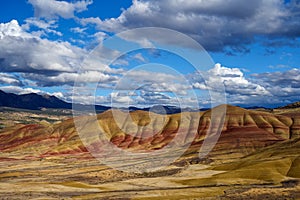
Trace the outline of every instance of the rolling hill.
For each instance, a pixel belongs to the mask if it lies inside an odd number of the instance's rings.
[[[186,113],[167,115],[163,115],[152,113],[151,117],[147,111],[135,111],[130,113],[130,118],[126,118],[120,125],[115,121],[116,117],[112,110],[107,111],[97,115],[97,120],[92,116],[88,116],[75,118],[76,124],[82,126],[77,128],[85,130],[94,130],[96,135],[101,134],[105,135],[106,139],[118,147],[124,149],[130,149],[133,151],[161,149],[172,141],[178,132],[179,126],[183,134],[179,147],[185,145],[185,141],[193,142],[190,151],[191,154],[201,146],[207,134],[211,119],[211,111]],[[219,140],[211,153],[215,157],[221,157],[226,155],[230,149],[230,155],[234,157],[238,156],[243,156],[253,152],[257,149],[285,140],[292,138],[298,138],[300,135],[300,116],[293,117],[281,115],[275,115],[271,113],[258,111],[250,111],[239,107],[223,105],[221,107],[226,106],[227,111]],[[18,149],[24,151],[29,147],[29,151],[36,146],[40,154],[35,154],[35,156],[55,155],[87,152],[86,148],[95,144],[91,143],[92,139],[83,145],[83,136],[79,137],[73,119],[70,119],[58,124],[46,126],[44,125],[20,125],[3,131],[0,135],[0,150],[11,151]],[[121,111],[113,111],[119,116],[127,115]],[[102,132],[95,126],[100,125]]]
[[[279,114],[268,111],[249,110],[234,106],[222,105],[210,110],[199,112],[187,112],[165,115],[139,110],[132,111],[128,116],[121,110],[108,110],[95,116],[80,116],[68,119],[56,124],[22,124],[4,129],[0,133],[0,195],[13,198],[59,198],[66,197],[84,199],[113,199],[121,196],[130,199],[137,197],[149,199],[156,199],[158,193],[159,198],[163,197],[184,199],[189,198],[251,199],[278,198],[300,197],[298,183],[300,179],[299,170],[299,160],[300,116],[298,112],[291,112]],[[224,121],[220,136],[210,152],[204,158],[199,158],[199,153],[205,142],[210,142],[209,138],[215,134],[214,127],[210,127],[213,114],[225,109],[226,113],[220,116]],[[167,153],[156,156],[122,157],[115,151],[111,151],[103,157],[97,157],[97,153],[102,153],[107,147],[103,141],[108,142],[116,148],[124,151],[142,155],[148,152],[154,152],[166,148]],[[182,157],[177,158],[163,169],[141,172],[137,169],[145,166],[150,167],[156,167],[160,162],[171,161],[170,157],[178,152],[182,153]],[[118,171],[124,166],[131,167],[132,171]],[[108,159],[112,165],[106,165],[103,159]],[[47,188],[52,188],[50,193]]]

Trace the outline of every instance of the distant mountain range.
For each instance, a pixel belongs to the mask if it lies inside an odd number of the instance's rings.
[[[300,108],[300,101],[298,102],[292,103],[285,106],[279,108],[287,109]]]
[[[53,108],[70,109],[72,108],[72,104],[65,102],[54,96],[46,95],[41,95],[33,93],[20,95],[15,94],[11,93],[7,93],[3,91],[0,90],[0,106],[18,108],[34,110],[37,110],[43,108]]]
[[[7,93],[1,90],[0,91],[0,107],[8,107],[24,109],[35,110],[39,110],[43,108],[60,109],[72,109],[73,104],[64,101],[54,96],[46,95],[40,95],[35,93],[25,94],[19,95],[11,93]],[[170,114],[179,113],[183,111],[196,111],[188,108],[183,109],[173,106],[161,106],[157,105],[152,107],[146,108],[136,108],[138,107],[120,108],[125,110],[134,111],[140,110],[147,111],[151,110],[153,112],[161,114]],[[95,110],[100,113],[108,110],[112,108],[108,106],[95,105]],[[88,110],[92,109],[91,105],[76,104],[76,109]]]
[[[35,110],[39,110],[43,108],[62,109],[72,109],[72,103],[69,103],[62,100],[54,96],[46,95],[40,95],[35,93],[25,94],[19,95],[11,93],[7,93],[1,90],[0,91],[0,107],[8,107],[24,109]],[[96,105],[95,108],[98,112],[102,112],[110,109],[110,107]],[[85,108],[90,108],[90,106],[83,105],[79,104],[75,105],[84,109]]]
[[[1,90],[0,91],[0,107],[8,107],[25,109],[34,110],[39,110],[43,108],[62,109],[72,109],[72,104],[64,101],[54,96],[46,95],[40,95],[35,93],[25,94],[19,95],[11,93],[7,93]],[[131,111],[135,111],[139,110],[148,111],[150,110],[155,113],[162,114],[173,114],[183,112],[191,112],[199,110],[194,110],[190,108],[181,108],[174,106],[169,106],[156,105],[146,108],[140,108],[132,106],[128,108],[122,108],[122,109]],[[95,110],[100,113],[108,110],[112,108],[108,106],[95,105]],[[298,102],[279,108],[295,108],[300,107],[300,102]],[[84,109],[89,110],[91,109],[91,105],[76,104],[76,107]],[[263,107],[247,107],[247,109],[254,109],[261,108]],[[202,111],[209,110],[204,108],[200,110]]]

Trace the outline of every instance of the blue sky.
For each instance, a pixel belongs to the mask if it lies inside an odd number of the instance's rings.
[[[287,1],[277,0],[253,0],[250,5],[247,0],[194,0],[186,1],[164,0],[120,0],[104,1],[80,0],[76,1],[38,0],[13,0],[1,2],[0,13],[0,90],[21,94],[33,92],[51,94],[70,102],[72,101],[87,104],[95,103],[109,106],[113,102],[117,106],[132,105],[141,107],[160,104],[192,107],[196,105],[208,107],[212,102],[248,106],[263,106],[272,107],[298,101],[300,96],[300,75],[299,70],[300,56],[300,2],[296,0]],[[203,48],[196,48],[191,40],[200,44]],[[179,56],[173,52],[185,52]],[[126,53],[124,49],[134,49]],[[111,63],[113,57],[118,59]],[[145,27],[158,27],[149,29]]]

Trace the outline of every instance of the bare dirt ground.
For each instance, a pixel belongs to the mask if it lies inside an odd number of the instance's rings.
[[[38,160],[2,160],[0,163],[0,198],[3,199],[296,199],[300,198],[300,187],[297,181],[292,181],[281,184],[275,184],[271,182],[234,178],[224,181],[217,176],[227,171],[214,170],[208,165],[197,164],[180,167],[170,166],[166,169],[159,172],[140,174],[121,172],[100,164],[98,160],[88,159],[87,160],[69,157],[57,159],[53,158]]]

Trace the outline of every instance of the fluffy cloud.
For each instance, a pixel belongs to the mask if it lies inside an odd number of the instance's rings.
[[[137,70],[128,71],[127,73],[123,73],[123,76],[119,80],[115,88],[115,89],[120,90],[129,90],[131,91],[138,90],[146,92],[169,92],[173,93],[177,95],[186,95],[188,90],[192,89],[192,87],[187,79],[182,75],[176,74],[172,71],[165,72],[154,72],[150,70],[142,69],[135,69]],[[156,68],[158,66],[153,65],[153,68]]]
[[[21,81],[16,76],[11,74],[1,73],[0,74],[0,83],[2,84],[17,85],[22,85]]]
[[[290,70],[278,72],[272,72],[257,74],[253,74],[249,77],[245,77],[243,72],[237,68],[229,68],[216,64],[214,68],[205,73],[203,71],[203,79],[200,74],[193,74],[191,78],[195,81],[193,85],[195,89],[206,90],[213,90],[218,91],[214,84],[217,79],[222,81],[225,87],[228,103],[233,104],[245,105],[272,106],[280,105],[297,101],[299,101],[300,91],[300,70],[296,68]]]
[[[256,74],[251,75],[262,85],[270,91],[275,98],[273,99],[276,101],[289,101],[287,102],[299,101],[300,91],[300,70],[296,68],[290,70],[281,72],[266,73]]]
[[[14,37],[18,37],[29,38],[32,36],[29,33],[23,32],[21,27],[19,25],[18,21],[14,20],[10,21],[12,22],[6,23],[0,23],[0,38],[2,41],[5,37],[9,36]]]
[[[112,100],[117,105],[133,105],[137,106],[162,105],[169,105],[186,106],[197,105],[194,103],[200,103],[200,105],[210,106],[211,97],[195,91],[196,94],[205,96],[198,96],[198,100],[188,92],[194,90],[209,91],[216,93],[215,96],[221,95],[226,95],[227,99],[227,103],[241,105],[274,106],[297,101],[299,100],[300,92],[300,73],[299,69],[294,69],[282,72],[267,73],[257,74],[253,74],[248,77],[238,68],[231,68],[225,67],[220,64],[216,64],[215,67],[205,72],[189,74],[186,78],[188,81],[185,85],[179,77],[172,74],[156,73],[150,71],[138,70],[132,72],[126,75],[126,81],[121,79],[120,86],[106,98],[102,97],[95,97],[109,104]],[[225,94],[219,89],[220,83],[225,87]],[[145,80],[145,84],[137,85],[143,80]],[[181,102],[185,105],[180,105]],[[175,84],[179,81],[181,83]]]
[[[173,98],[168,95],[157,92],[142,92],[140,98],[138,100],[139,103],[146,104],[162,104],[162,105],[166,104],[170,105],[174,104],[174,100],[177,98]],[[177,103],[178,105],[178,102]]]
[[[112,92],[109,97],[110,100],[111,98],[111,102],[115,105],[115,104],[119,104],[124,105],[122,106],[129,104],[127,105],[134,104],[134,100],[132,99],[130,94],[123,93],[119,92]]]
[[[77,47],[73,46],[67,42],[62,42],[50,41],[46,39],[42,39],[31,34],[26,32],[21,28],[16,20],[12,20],[11,22],[3,24],[2,22],[0,25],[0,58],[1,70],[4,72],[33,72],[37,73],[54,72],[58,72],[62,71],[69,72],[73,71],[76,66],[80,61],[82,55],[84,55],[85,51]]]
[[[122,73],[123,69],[112,69],[105,63],[109,63],[108,59],[119,54],[115,51],[111,52],[97,51],[89,55],[87,50],[74,46],[67,42],[59,41],[53,41],[45,39],[27,32],[20,26],[16,20],[12,20],[10,23],[0,23],[0,62],[2,74],[0,81],[2,83],[14,85],[20,85],[20,76],[26,82],[34,82],[34,85],[43,86],[50,86],[73,85],[75,81],[84,84],[100,82],[99,83],[113,82],[118,78],[112,74],[118,73]],[[8,75],[8,73],[15,73],[19,75],[17,79],[13,75]],[[46,26],[43,28],[47,29],[48,25],[41,22],[40,26]]]
[[[258,79],[262,82],[274,85],[287,86],[296,87],[300,87],[300,70],[296,68],[286,71],[269,73],[253,74],[252,76]]]
[[[208,82],[216,82],[215,78],[220,78],[224,84],[226,92],[230,94],[249,95],[249,96],[254,95],[259,95],[263,96],[265,95],[269,95],[269,93],[265,88],[258,84],[254,83],[250,81],[245,78],[243,73],[240,69],[236,68],[230,68],[222,67],[219,63],[214,66],[216,67],[208,71],[209,77]]]
[[[82,19],[82,24],[96,24],[99,29],[113,32],[117,32],[128,29],[140,27],[161,27],[168,28],[182,32],[194,38],[208,50],[213,51],[220,51],[228,47],[236,51],[247,51],[246,45],[252,42],[258,37],[266,37],[272,40],[278,36],[283,36],[287,38],[299,37],[300,19],[298,14],[300,10],[299,1],[293,0],[289,3],[285,3],[281,0],[255,0],[250,2],[243,0],[192,0],[188,1],[178,0],[133,0],[133,4],[128,9],[123,11],[119,17],[102,20],[98,18],[92,18]],[[168,42],[169,38],[166,34],[162,39]]]
[[[180,80],[180,77],[177,76],[173,73],[155,72],[145,69],[136,69],[138,70],[133,70],[128,72],[124,74],[124,80],[127,81],[134,81],[145,84],[150,83],[155,83],[170,82],[178,80]],[[154,64],[153,67],[155,66]]]
[[[229,94],[236,95],[236,94],[243,95],[249,95],[247,96],[256,95],[270,95],[268,91],[262,86],[256,83],[254,83],[246,79],[243,73],[240,69],[236,68],[229,68],[222,66],[219,63],[215,65],[215,67],[211,69],[207,72],[203,72],[202,75],[199,74],[198,76],[204,76],[202,77],[197,77],[200,78],[200,82],[197,82],[193,84],[194,88],[205,90],[217,90],[218,92],[218,85],[215,85],[215,83],[221,82],[223,83],[225,87],[225,91]]]
[[[65,100],[70,102],[82,104],[89,105],[96,105],[94,104],[101,105],[111,105],[111,102],[108,96],[95,96],[91,94],[87,95],[82,95],[82,93],[78,94],[80,93],[75,94],[73,93],[67,93],[65,99]]]
[[[26,30],[30,30],[31,27],[36,27],[42,30],[37,31],[34,31],[30,33],[37,36],[47,36],[47,34],[53,34],[59,36],[61,36],[64,35],[60,32],[56,30],[55,30],[58,26],[56,23],[56,21],[52,20],[47,21],[36,18],[29,18],[25,20],[26,24],[22,25],[22,29],[23,28]]]
[[[235,104],[253,104],[262,103],[262,99],[268,98],[272,96],[269,90],[255,80],[251,80],[245,77],[243,72],[237,68],[231,68],[225,67],[220,64],[216,64],[215,67],[206,72],[202,72],[202,74],[193,74],[192,78],[194,81],[193,87],[196,89],[213,91],[219,93],[226,92],[227,99],[228,103]],[[225,87],[225,91],[220,90],[220,83]]]
[[[219,64],[207,72],[203,72],[204,78],[197,74],[181,77],[173,73],[165,73],[161,70],[135,70],[128,72],[124,69],[111,68],[109,64],[112,59],[121,56],[120,52],[99,47],[89,54],[87,50],[62,41],[52,41],[43,37],[52,34],[59,36],[63,35],[57,29],[57,17],[67,18],[74,18],[75,13],[86,10],[91,1],[75,1],[71,2],[51,0],[28,0],[34,7],[36,17],[26,19],[24,25],[20,26],[16,20],[0,24],[0,64],[1,68],[0,81],[4,90],[21,94],[30,92],[41,93],[42,91],[30,88],[37,86],[66,86],[69,90],[76,80],[81,85],[97,84],[101,89],[114,90],[117,84],[117,89],[106,96],[96,96],[96,104],[109,104],[112,97],[118,104],[127,103],[135,105],[168,104],[178,105],[178,97],[184,97],[186,104],[197,101],[187,93],[194,89],[220,91],[218,83],[222,83],[225,87],[229,103],[236,104],[268,104],[279,103],[283,100],[296,101],[300,95],[300,84],[299,69],[294,69],[283,72],[255,74],[248,78],[240,69],[224,67]],[[280,0],[256,0],[249,2],[238,0],[191,0],[187,1],[179,0],[134,0],[132,6],[123,12],[119,17],[103,20],[96,18],[79,19],[83,25],[95,24],[100,31],[92,36],[101,42],[110,35],[104,31],[115,32],[132,28],[148,26],[154,26],[170,28],[187,34],[195,39],[208,50],[215,51],[225,50],[228,46],[237,51],[247,50],[245,45],[249,44],[259,37],[265,37],[273,39],[279,36],[285,36],[282,38],[296,38],[300,37],[299,1],[291,1],[285,4]],[[142,47],[153,47],[152,39],[169,44],[179,43],[184,46],[184,43],[178,42],[177,38],[162,33],[147,35],[143,33],[139,35],[122,35],[125,40],[138,42]],[[75,95],[57,93],[56,95],[67,100],[72,100],[82,103],[94,103],[94,95],[79,93]],[[136,53],[129,58],[119,58],[113,66],[128,65],[130,61],[147,62],[146,58],[140,53]],[[83,35],[90,31],[90,27],[76,27],[69,31]],[[277,40],[271,40],[264,45],[285,45],[285,42],[279,44]],[[29,32],[33,26],[41,30],[34,32]],[[29,82],[24,90],[18,86]]]
[[[24,74],[23,77],[27,79],[35,81],[40,86],[46,87],[53,86],[60,86],[64,85],[73,86],[76,81],[77,84],[100,83],[111,83],[115,82],[118,78],[114,76],[102,73],[103,72],[93,71],[83,71],[85,72],[77,73],[61,73],[57,75],[51,76],[51,75],[29,74]]]
[[[75,28],[71,28],[71,31],[75,33],[84,34],[86,29],[88,28],[84,28],[76,27]]]
[[[69,18],[73,18],[75,12],[81,12],[87,10],[87,6],[93,3],[93,1],[89,0],[87,0],[72,2],[53,0],[29,0],[28,2],[33,5],[35,14],[36,17],[41,18],[45,18],[50,19],[60,17],[67,19]]]

